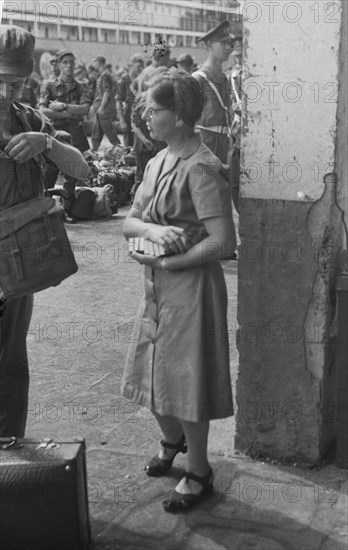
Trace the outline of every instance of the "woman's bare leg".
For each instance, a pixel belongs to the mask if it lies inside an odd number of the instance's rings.
[[[182,424],[178,418],[169,416],[162,416],[157,413],[153,411],[153,413],[158,423],[163,434],[163,437],[166,442],[174,444],[179,443],[182,437],[183,433],[183,428]],[[159,458],[163,460],[169,460],[173,455],[176,452],[175,449],[161,449],[159,453]]]
[[[210,467],[207,456],[207,450],[209,426],[209,422],[191,422],[180,420],[185,434],[188,447],[187,462],[187,471],[193,473],[198,476],[203,477],[209,473]],[[202,489],[202,485],[190,479],[187,483],[185,478],[183,478],[176,487],[176,491],[180,493],[201,493]]]

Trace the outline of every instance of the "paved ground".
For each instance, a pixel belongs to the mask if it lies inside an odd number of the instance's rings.
[[[89,497],[93,539],[92,550],[177,550],[181,549],[210,550],[347,550],[348,544],[348,471],[329,466],[318,471],[255,461],[236,453],[233,446],[234,420],[213,422],[209,442],[210,460],[216,475],[215,494],[186,515],[175,516],[164,513],[161,503],[167,492],[175,486],[175,478],[184,468],[184,457],[177,460],[170,476],[160,479],[150,479],[142,472],[147,460],[157,452],[160,434],[150,413],[128,402],[120,396],[119,387],[128,343],[132,338],[132,323],[142,291],[142,268],[129,259],[121,232],[121,226],[127,208],[109,220],[84,222],[68,228],[79,267],[78,273],[57,287],[37,294],[29,339],[29,352],[31,367],[30,408],[27,437],[52,437],[57,440],[82,436],[86,438]],[[230,264],[225,267],[230,302],[231,370],[234,384],[237,370],[237,355],[234,338],[237,285],[236,268]]]

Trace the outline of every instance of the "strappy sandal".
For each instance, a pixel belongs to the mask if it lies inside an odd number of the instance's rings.
[[[164,511],[171,513],[181,512],[193,507],[203,500],[206,497],[213,493],[213,472],[211,468],[206,476],[198,476],[190,472],[185,472],[182,477],[186,477],[186,482],[190,479],[199,483],[202,485],[202,490],[200,494],[183,494],[179,493],[175,490],[172,491],[168,499],[163,502]]]
[[[169,471],[172,466],[175,457],[180,451],[184,454],[187,453],[187,445],[184,433],[181,440],[176,444],[169,443],[163,440],[160,442],[166,453],[166,449],[175,449],[176,451],[171,458],[167,460],[163,459],[160,459],[158,455],[152,458],[148,464],[144,468],[147,475],[153,477],[159,477],[165,475]]]

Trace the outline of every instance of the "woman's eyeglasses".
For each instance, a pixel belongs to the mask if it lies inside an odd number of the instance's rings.
[[[150,120],[151,119],[153,118],[153,114],[160,111],[169,110],[165,108],[160,108],[156,109],[150,106],[151,105],[146,105],[146,111],[148,112]]]

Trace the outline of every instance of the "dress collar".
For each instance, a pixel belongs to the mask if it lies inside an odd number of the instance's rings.
[[[202,140],[200,132],[195,132],[194,136],[193,137],[188,144],[186,144],[184,148],[175,156],[178,158],[187,159],[195,153],[201,145],[202,144]]]

